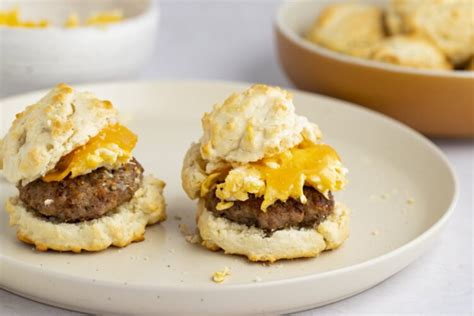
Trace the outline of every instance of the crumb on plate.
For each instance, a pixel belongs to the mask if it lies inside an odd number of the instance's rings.
[[[217,283],[221,283],[225,281],[225,280],[230,274],[230,270],[227,266],[223,268],[223,270],[213,272],[212,278],[213,282]]]

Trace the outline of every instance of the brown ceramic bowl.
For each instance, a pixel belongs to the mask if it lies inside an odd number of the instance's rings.
[[[427,135],[445,137],[474,137],[474,71],[446,71],[422,70],[398,66],[352,57],[329,50],[305,40],[302,36],[328,1],[288,1],[280,7],[275,24],[276,38],[280,61],[289,79],[299,88],[360,104],[393,117]]]

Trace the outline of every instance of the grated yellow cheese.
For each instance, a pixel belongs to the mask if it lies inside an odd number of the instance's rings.
[[[45,28],[49,26],[49,22],[43,19],[38,21],[24,20],[20,19],[20,13],[18,8],[8,10],[0,10],[0,26],[14,27],[33,28]]]
[[[67,28],[75,28],[80,26],[80,20],[79,16],[75,13],[71,13],[68,17],[64,24],[64,27]]]
[[[97,25],[101,26],[113,23],[117,23],[122,21],[123,19],[123,15],[122,11],[118,10],[112,10],[114,11],[106,12],[102,12],[92,15],[86,20],[85,25],[90,26],[97,26]]]
[[[12,27],[35,28],[46,28],[50,26],[50,22],[46,19],[42,19],[37,21],[27,20],[20,19],[20,10],[17,8],[9,10],[0,10],[0,26]],[[106,11],[93,14],[88,17],[83,25],[88,26],[105,26],[109,24],[122,22],[124,18],[123,12],[120,10],[114,10],[110,11]],[[64,23],[64,28],[75,28],[81,26],[80,17],[75,13],[71,13]]]

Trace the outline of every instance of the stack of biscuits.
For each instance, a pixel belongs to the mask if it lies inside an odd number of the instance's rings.
[[[436,69],[440,70],[459,69],[473,70],[474,40],[474,0],[391,0],[387,9],[368,4],[351,3],[330,5],[323,10],[306,34],[306,39],[312,42],[335,51],[349,55],[402,66],[424,69]]]

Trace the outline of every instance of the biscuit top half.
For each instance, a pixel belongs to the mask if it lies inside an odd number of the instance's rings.
[[[72,88],[64,84],[59,84],[44,97],[36,103],[27,107],[23,112],[17,114],[15,119],[0,145],[0,157],[3,167],[4,175],[10,182],[24,185],[37,179],[41,178],[45,181],[59,181],[68,176],[73,177],[88,173],[100,167],[117,168],[131,158],[131,152],[136,143],[136,136],[119,123],[118,111],[114,107],[110,101],[100,100],[90,93],[76,91]]]
[[[310,186],[329,197],[329,192],[344,188],[346,169],[342,166],[339,156],[333,148],[321,142],[321,133],[318,127],[305,117],[296,114],[291,94],[280,88],[261,85],[254,85],[244,92],[233,94],[222,103],[215,105],[212,111],[204,115],[202,122],[204,132],[200,142],[192,145],[185,157],[182,170],[182,187],[191,199],[202,198],[214,193],[220,201],[217,208],[223,210],[230,207],[237,201],[245,201],[252,197],[264,198],[260,208],[264,211],[277,201],[285,201],[290,198],[306,203],[303,187]]]
[[[296,114],[292,99],[292,94],[280,88],[257,84],[241,93],[234,93],[221,104],[216,104],[211,112],[205,114],[202,120],[203,134],[201,141],[201,153],[203,158],[211,162],[217,162],[221,161],[243,163],[253,162],[285,151],[301,142],[304,137],[315,143],[321,135],[319,129],[315,124],[309,123],[306,118]]]

